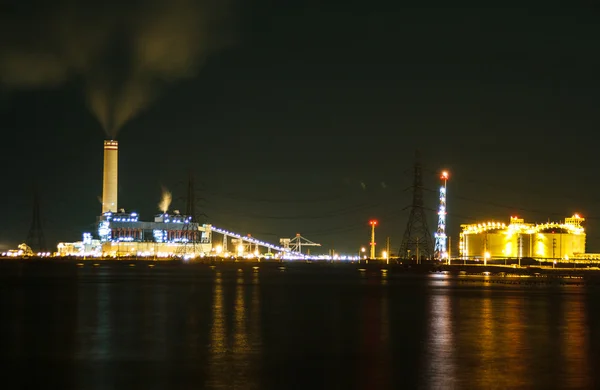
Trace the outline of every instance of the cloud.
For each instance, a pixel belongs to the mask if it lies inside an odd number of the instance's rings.
[[[232,42],[228,22],[231,8],[228,1],[214,0],[162,0],[134,1],[109,4],[102,2],[67,0],[57,3],[28,4],[23,0],[8,7],[9,11],[0,20],[0,84],[10,88],[54,87],[72,79],[79,79],[83,82],[85,95],[91,110],[110,136],[116,137],[118,131],[123,125],[151,103],[165,84],[195,76],[208,56],[223,45]]]

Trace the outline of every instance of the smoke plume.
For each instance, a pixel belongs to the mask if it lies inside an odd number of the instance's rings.
[[[160,203],[158,204],[159,210],[163,212],[163,213],[167,213],[170,205],[172,201],[172,195],[170,191],[168,191],[168,189],[164,187],[162,187],[162,197]]]
[[[230,39],[224,32],[229,9],[226,0],[135,0],[111,4],[81,0],[66,0],[33,4],[26,0],[13,0],[15,4],[8,6],[0,20],[0,84],[10,88],[28,88],[53,87],[74,79],[82,82],[87,102],[91,111],[97,118],[109,137],[115,138],[122,126],[150,104],[164,85],[195,75],[208,55]]]

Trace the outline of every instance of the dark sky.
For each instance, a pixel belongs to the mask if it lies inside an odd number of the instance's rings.
[[[124,85],[148,95],[119,131],[120,153],[119,207],[139,211],[146,220],[157,214],[162,185],[174,193],[173,208],[184,209],[188,170],[194,170],[202,210],[214,225],[274,242],[298,233],[329,248],[351,252],[369,243],[369,218],[379,219],[378,245],[388,236],[395,251],[401,242],[411,201],[412,167],[415,148],[422,150],[426,208],[437,209],[438,171],[450,170],[448,230],[457,243],[460,224],[492,219],[506,221],[515,214],[534,222],[562,219],[577,211],[587,217],[588,251],[600,251],[600,205],[597,194],[598,106],[600,96],[597,9],[546,6],[529,8],[403,7],[396,1],[240,1],[224,11],[205,6],[182,14],[193,0],[167,2],[174,10],[165,22],[143,0],[130,4],[126,10],[71,1],[60,2],[60,7],[15,0],[16,5],[2,5],[3,24],[2,83],[0,123],[3,137],[0,245],[13,247],[26,238],[31,220],[32,186],[37,180],[47,242],[80,240],[82,231],[90,231],[100,210],[103,128],[90,109],[90,93],[107,90],[125,100],[112,99],[114,107],[125,107],[131,94],[115,92]],[[132,54],[138,36],[161,39],[159,27],[177,37],[164,51],[137,61]],[[428,213],[432,235],[436,225],[435,210]],[[108,38],[87,34],[105,29],[113,34]],[[208,26],[186,34],[187,25]],[[174,61],[187,61],[187,75]],[[108,41],[100,56],[93,50]],[[166,62],[171,68],[157,71]]]

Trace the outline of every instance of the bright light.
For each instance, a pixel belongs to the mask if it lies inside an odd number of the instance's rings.
[[[447,204],[446,203],[447,198],[446,183],[440,186],[439,195],[438,222],[437,230],[435,234],[435,243],[434,250],[439,258],[442,258],[447,249],[446,221],[446,214],[447,216],[446,208]],[[441,177],[444,181],[448,179],[448,172],[443,170]]]
[[[224,248],[220,245],[219,245],[217,246],[216,246],[215,250],[217,254],[218,254],[222,253],[223,249]]]
[[[384,251],[382,253],[382,257],[385,259],[387,259],[388,254],[386,253],[388,252]]]
[[[377,221],[376,220],[372,220],[368,223],[371,225],[377,225]]]
[[[491,255],[490,252],[485,252],[484,256],[485,258],[486,259],[490,259]]]
[[[362,247],[361,250],[361,252],[365,253],[366,252],[366,248],[364,247]]]
[[[238,245],[237,250],[238,250],[238,254],[240,254],[240,255],[244,253],[244,248],[243,244],[239,244],[241,245]]]

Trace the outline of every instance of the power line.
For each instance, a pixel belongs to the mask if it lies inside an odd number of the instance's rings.
[[[527,194],[537,195],[545,199],[551,199],[564,201],[565,199],[580,202],[582,198],[565,194],[561,195],[552,192],[536,190],[531,188],[526,188]],[[477,179],[470,177],[461,177],[459,182],[463,183],[474,184],[480,188],[483,187],[497,191],[498,187],[498,183]],[[521,195],[523,194],[523,192],[511,187],[502,187],[503,192]],[[430,168],[427,169],[427,173],[433,176],[439,175],[439,171],[435,171]],[[585,202],[592,202],[597,203],[599,200],[587,198]]]
[[[313,203],[321,203],[337,201],[350,198],[349,196],[338,195],[326,197],[322,197],[310,199],[281,199],[261,197],[251,197],[246,194],[215,192],[217,191],[205,191],[205,192],[218,198],[223,198],[233,200],[240,200],[246,202],[281,204]]]
[[[564,217],[564,214],[553,211],[551,211],[540,209],[533,209],[517,206],[482,200],[453,194],[454,195],[449,196],[449,200],[455,199],[487,205],[499,208],[509,209],[509,210],[526,212],[530,213],[543,215]],[[586,219],[593,220],[600,219],[600,217],[590,216],[586,216]],[[437,191],[429,188],[424,188],[427,192],[437,193]]]
[[[207,207],[213,211],[217,211],[223,214],[236,215],[244,218],[270,220],[297,220],[320,219],[344,216],[370,210],[379,206],[379,203],[365,203],[351,206],[331,211],[315,214],[287,215],[277,215],[242,213],[231,210],[219,210],[219,208]]]

